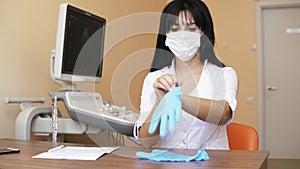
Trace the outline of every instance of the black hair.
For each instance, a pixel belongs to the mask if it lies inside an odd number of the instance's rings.
[[[156,48],[150,72],[161,69],[166,66],[170,66],[172,63],[172,61],[175,56],[165,44],[166,37],[166,33],[168,32],[172,25],[176,23],[178,17],[180,12],[185,11],[183,12],[189,11],[192,15],[194,19],[196,26],[204,33],[201,37],[200,55],[200,59],[202,62],[206,60],[220,67],[224,67],[224,65],[216,56],[214,50],[215,37],[214,33],[214,29],[212,20],[211,15],[208,8],[205,3],[200,0],[174,0],[167,5],[164,9],[161,16],[160,21],[159,34],[158,32]]]

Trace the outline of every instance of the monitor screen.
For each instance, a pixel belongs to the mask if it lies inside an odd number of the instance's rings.
[[[91,13],[75,7],[68,4],[62,4],[60,7],[59,19],[57,33],[55,53],[54,70],[54,75],[55,79],[66,81],[94,82],[98,82],[102,79],[102,74],[104,42],[105,28],[106,20],[101,17]]]

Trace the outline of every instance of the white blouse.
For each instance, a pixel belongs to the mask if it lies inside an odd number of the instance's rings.
[[[229,149],[226,129],[226,125],[219,125],[208,123],[197,118],[182,110],[182,121],[176,124],[176,131],[173,135],[168,131],[165,137],[161,138],[160,147],[165,148],[173,148],[196,149],[202,148],[207,149]],[[236,96],[238,88],[238,81],[236,73],[232,68],[228,67],[221,68],[209,62],[205,61],[202,73],[196,88],[191,92],[189,94],[190,96],[214,100],[223,100],[227,101],[232,111],[232,116],[234,112],[237,106]],[[139,135],[138,131],[145,121],[153,108],[156,98],[153,86],[154,80],[162,75],[167,73],[175,75],[174,64],[174,60],[173,63],[170,67],[165,67],[162,69],[154,72],[150,72],[146,77],[144,81],[142,92],[140,108],[140,115],[138,121],[136,122],[134,136],[138,139]],[[226,123],[227,125],[233,119],[233,115]]]

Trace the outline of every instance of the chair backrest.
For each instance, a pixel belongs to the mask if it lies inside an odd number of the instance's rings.
[[[242,124],[234,123],[229,123],[231,124],[227,125],[227,131],[228,139],[230,150],[258,150],[258,135],[256,131],[253,127]]]

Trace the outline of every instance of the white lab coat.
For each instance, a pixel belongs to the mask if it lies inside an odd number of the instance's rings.
[[[202,148],[207,149],[229,149],[226,129],[226,125],[216,125],[200,120],[186,112],[182,110],[182,120],[176,126],[176,131],[174,135],[169,132],[168,131],[165,137],[161,139],[160,147],[165,148],[173,148],[196,149]],[[221,68],[206,61],[205,61],[201,77],[196,88],[189,94],[191,96],[215,100],[225,100],[228,102],[234,116],[234,114],[237,104],[236,96],[238,87],[238,82],[236,73],[232,68],[228,67]],[[140,116],[135,126],[135,136],[137,139],[139,135],[138,130],[142,125],[149,115],[154,105],[156,97],[153,86],[154,81],[163,74],[169,73],[175,75],[174,66],[174,60],[172,66],[164,68],[154,72],[150,72],[146,77],[144,81],[142,92],[140,110]],[[232,120],[233,116],[225,123],[228,124]]]

